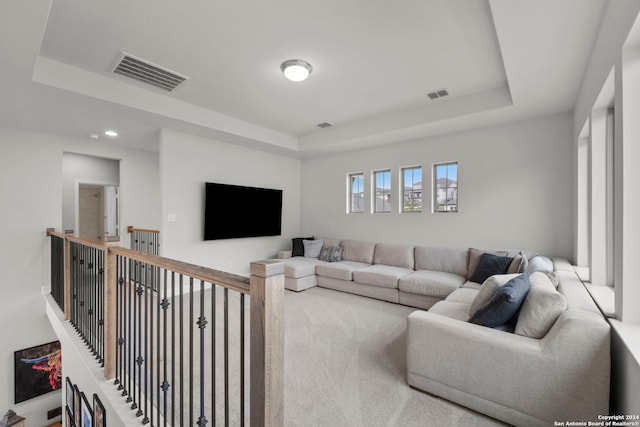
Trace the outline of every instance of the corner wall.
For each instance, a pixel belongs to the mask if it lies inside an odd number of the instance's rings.
[[[300,203],[301,183],[300,160],[163,129],[161,139],[160,167],[162,199],[162,255],[168,257],[237,274],[248,275],[250,261],[275,257],[277,251],[290,248],[291,238],[300,233]],[[283,189],[282,234],[279,236],[203,241],[204,182],[211,182],[279,189]],[[238,222],[251,221],[252,216],[260,215],[260,207],[249,204],[245,206],[228,206],[222,201],[219,209],[236,209],[238,216]],[[168,214],[175,214],[175,221],[168,222]]]
[[[522,248],[571,259],[573,254],[572,235],[573,193],[572,116],[568,113],[429,138],[421,140],[303,160],[302,234],[379,242],[487,248]],[[346,214],[346,179],[348,173],[365,172],[365,198],[371,198],[371,170],[392,169],[392,212],[380,214]],[[459,210],[457,214],[431,213],[431,164],[445,161],[458,161]],[[399,168],[421,164],[423,170],[424,192],[422,213],[399,213]]]

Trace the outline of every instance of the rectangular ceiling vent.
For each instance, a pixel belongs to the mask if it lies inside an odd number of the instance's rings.
[[[432,100],[434,100],[440,98],[445,97],[449,95],[448,91],[446,89],[443,89],[428,93],[428,97]]]
[[[333,124],[329,122],[325,122],[317,124],[318,127],[323,128],[327,128],[333,126]]]
[[[122,52],[112,67],[111,72],[122,75],[154,86],[168,91],[172,91],[190,78],[137,57]]]

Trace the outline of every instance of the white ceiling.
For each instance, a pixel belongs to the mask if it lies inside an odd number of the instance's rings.
[[[383,0],[290,0],[260,1],[218,0],[214,2],[159,0],[112,0],[105,2],[66,0],[3,0],[0,4],[0,91],[0,125],[29,129],[82,139],[111,127],[121,134],[116,140],[91,141],[157,150],[159,129],[168,128],[299,157],[425,137],[440,133],[572,110],[602,15],[606,0],[405,0],[396,3]],[[190,77],[187,82],[171,93],[109,72],[120,52],[126,52]],[[286,81],[279,69],[281,62],[294,58],[306,59],[315,67],[308,81],[298,83]],[[430,100],[426,93],[445,88],[451,93],[446,99]],[[316,127],[321,121],[335,124],[330,129]]]

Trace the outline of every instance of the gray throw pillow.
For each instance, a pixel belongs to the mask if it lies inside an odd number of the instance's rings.
[[[330,262],[338,262],[342,260],[343,250],[342,246],[323,246],[319,255],[318,259],[323,261]]]
[[[323,239],[318,239],[316,240],[303,240],[304,252],[304,257],[311,258],[317,258],[320,254],[323,244]]]

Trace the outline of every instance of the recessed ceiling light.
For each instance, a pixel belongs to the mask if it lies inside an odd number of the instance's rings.
[[[286,61],[281,64],[281,69],[287,79],[296,82],[302,81],[308,78],[313,69],[311,65],[306,61],[298,59],[292,59]]]
[[[111,130],[108,130],[103,133],[107,136],[113,137],[117,137],[118,135],[119,134],[115,131]]]

